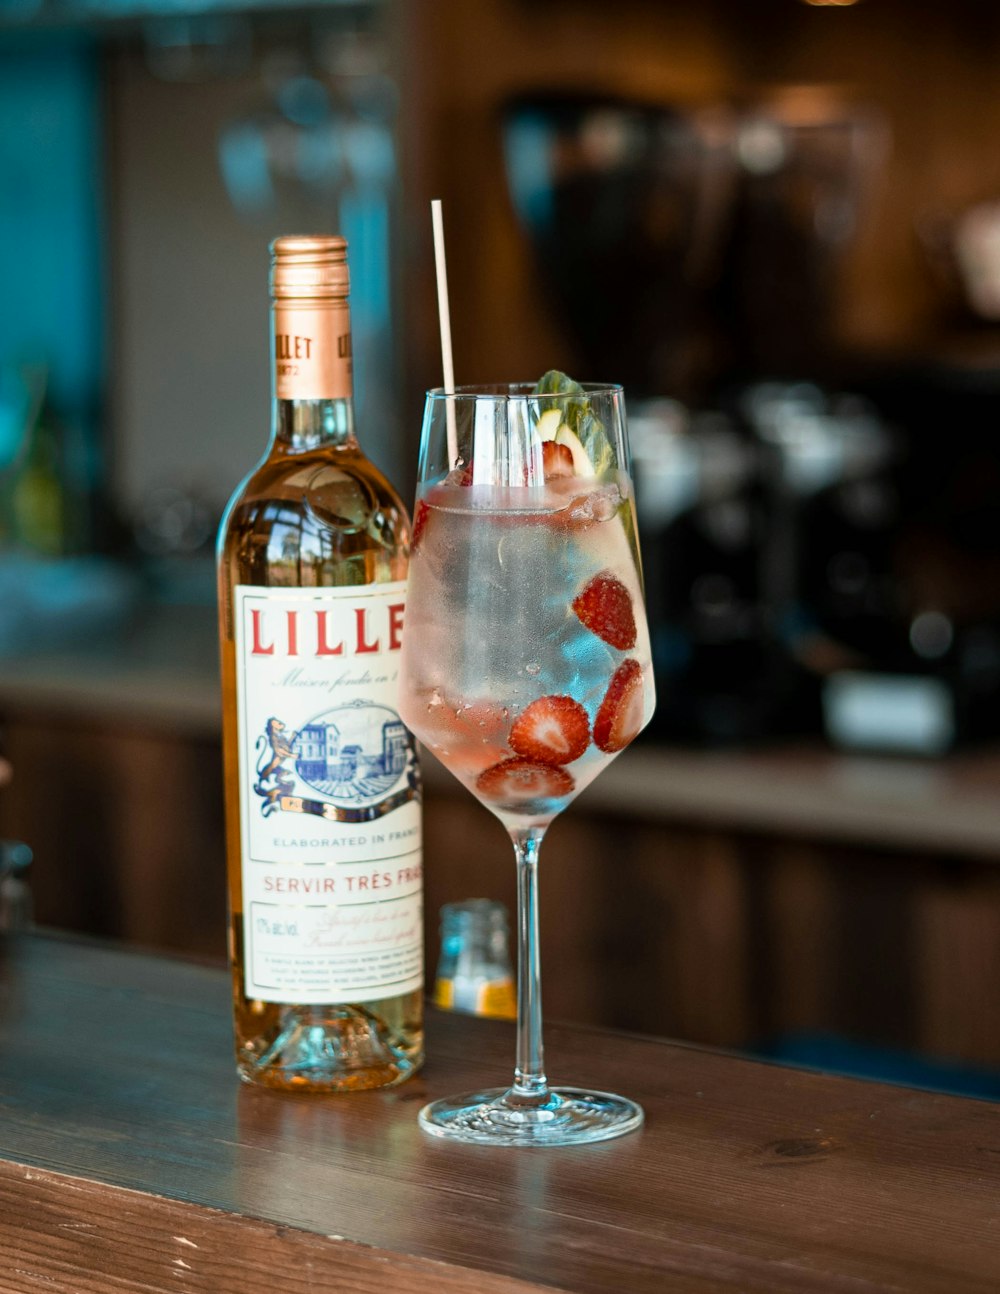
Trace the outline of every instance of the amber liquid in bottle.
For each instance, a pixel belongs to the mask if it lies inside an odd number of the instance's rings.
[[[346,306],[346,245],[342,239],[288,239],[272,244],[275,360],[272,438],[266,456],[236,492],[223,519],[219,541],[219,588],[230,931],[237,1066],[244,1080],[284,1090],[349,1091],[400,1083],[418,1068],[423,1059],[422,986],[359,1001],[272,1001],[255,995],[248,986],[244,910],[244,833],[248,815],[262,812],[260,802],[241,809],[240,793],[262,770],[248,767],[247,745],[238,725],[236,590],[341,590],[406,580],[411,524],[398,494],[362,452],[354,435]],[[318,354],[328,371],[303,382],[303,371]],[[344,656],[318,662],[331,681],[342,668]],[[288,836],[294,837],[303,816],[278,811],[273,819],[289,818]],[[276,647],[282,604],[266,647]],[[304,390],[322,394],[289,399],[282,392]],[[341,885],[339,870],[332,859],[326,874],[339,873],[329,884]],[[393,876],[392,864],[375,863],[373,869]],[[323,869],[317,866],[298,869],[310,879]],[[282,333],[290,317],[299,334]],[[319,712],[330,701],[326,695],[312,707]]]

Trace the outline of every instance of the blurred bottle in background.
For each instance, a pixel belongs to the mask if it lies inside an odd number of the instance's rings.
[[[0,840],[0,937],[30,929],[33,923],[34,909],[32,894],[23,874],[33,859],[32,849],[23,842],[11,840]],[[6,787],[13,779],[13,770],[9,760],[0,755],[0,788]]]
[[[3,470],[0,480],[4,502],[0,518],[3,545],[21,552],[55,559],[88,550],[93,538],[89,524],[90,484],[83,469],[81,447],[74,443],[73,427],[60,418],[48,394],[48,372],[42,365],[7,365],[0,374],[0,418]]]
[[[441,910],[441,951],[435,983],[434,1000],[438,1007],[502,1019],[516,1019],[516,991],[508,940],[508,913],[502,902],[485,899],[472,899],[444,905]]]
[[[33,854],[29,846],[22,842],[10,841],[0,841],[0,934],[6,935],[19,933],[30,929],[33,923],[33,901],[30,889],[23,874],[32,860]]]

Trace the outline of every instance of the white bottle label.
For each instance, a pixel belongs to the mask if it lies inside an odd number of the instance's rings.
[[[366,586],[281,589],[240,585],[234,591],[246,996],[270,1002],[315,1004],[371,1001],[419,989],[423,982],[421,831],[420,786],[413,740],[397,715],[395,700],[406,585],[399,582]]]

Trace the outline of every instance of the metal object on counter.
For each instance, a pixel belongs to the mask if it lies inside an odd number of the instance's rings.
[[[767,500],[767,539],[762,554],[762,595],[787,635],[791,621],[800,623],[812,603],[829,601],[829,594],[860,583],[866,612],[888,616],[884,572],[886,555],[873,549],[896,522],[894,499],[889,496],[884,473],[898,453],[890,434],[871,406],[855,395],[831,395],[813,383],[760,383],[748,389],[742,405],[761,455],[761,477]]]
[[[775,675],[779,668],[762,591],[761,551],[766,541],[766,521],[760,477],[761,448],[736,419],[719,411],[695,413],[670,400],[635,404],[630,419],[638,512],[641,519],[645,576],[655,667],[660,684],[656,722],[662,736],[720,743],[767,736],[774,726]]]
[[[821,729],[821,681],[833,670],[884,659],[884,642],[903,633],[892,575],[892,537],[899,514],[891,476],[900,447],[872,405],[854,394],[832,394],[811,383],[767,382],[746,387],[728,412],[692,412],[673,400],[638,403],[632,417],[633,454],[656,668],[662,683],[658,720],[663,735],[720,743]]]

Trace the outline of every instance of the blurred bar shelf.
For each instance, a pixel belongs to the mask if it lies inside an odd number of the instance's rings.
[[[851,1288],[956,1294],[994,1289],[999,1268],[1000,1126],[995,1105],[755,1063],[715,1051],[589,1029],[553,1026],[547,1039],[551,1074],[629,1092],[645,1105],[646,1127],[619,1141],[569,1151],[499,1151],[434,1142],[418,1132],[415,1114],[424,1100],[503,1079],[513,1056],[513,1026],[431,1011],[427,1070],[397,1090],[328,1098],[289,1096],[241,1086],[232,1067],[228,973],[196,964],[40,935],[5,946],[0,983],[0,1237],[6,1289],[162,1291],[202,1288],[225,1294],[281,1289],[499,1294],[557,1289],[586,1294],[697,1294],[728,1289],[758,1294],[829,1294]]]
[[[0,660],[0,715],[27,718],[42,716],[145,729],[197,739],[217,739],[221,729],[221,698],[219,685],[217,628],[214,607],[158,606],[144,610],[111,644],[99,638],[82,645],[29,654],[8,655]]]
[[[293,13],[308,13],[322,10],[377,9],[381,0],[244,0],[7,0],[0,8],[0,31],[37,28],[68,29],[111,27],[124,22],[153,19],[209,19],[216,16]]]
[[[624,815],[642,821],[688,824],[720,831],[762,833],[1000,861],[1000,747],[970,748],[940,759],[873,757],[835,753],[818,742],[711,751],[660,745],[645,739],[617,760],[580,796],[579,809],[590,813]],[[119,726],[204,742],[217,741],[221,722],[214,612],[199,608],[160,608],[112,653],[95,650],[5,659],[0,666],[0,718],[29,721],[53,718],[109,728]],[[465,794],[432,757],[424,756],[425,777],[431,796]]]
[[[933,760],[836,754],[818,743],[732,751],[710,752],[644,745],[620,757],[580,798],[580,806],[733,832],[766,834],[930,853],[945,853],[1000,862],[1000,750],[993,748],[963,752]]]

